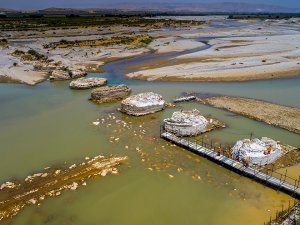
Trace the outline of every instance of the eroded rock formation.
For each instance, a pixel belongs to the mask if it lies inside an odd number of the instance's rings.
[[[146,92],[148,93],[143,93],[131,96],[121,102],[121,111],[130,115],[138,116],[142,116],[148,114],[155,113],[155,112],[163,110],[165,107],[165,101],[163,100],[161,95],[151,92]]]
[[[225,127],[225,124],[212,118],[207,118],[201,115],[199,111],[196,109],[189,111],[180,111],[174,112],[171,118],[164,119],[164,129],[169,132],[179,135],[184,136],[194,136],[217,128],[224,127]]]
[[[38,205],[45,199],[49,197],[55,197],[61,195],[63,191],[70,190],[74,191],[81,186],[86,186],[86,179],[98,176],[105,176],[109,173],[115,174],[118,173],[117,166],[123,163],[128,157],[110,157],[106,158],[103,156],[97,156],[92,159],[86,157],[84,162],[78,165],[74,164],[66,168],[59,168],[53,169],[48,167],[43,171],[27,177],[23,180],[8,182],[0,185],[0,221],[14,216],[27,205]]]
[[[91,100],[98,103],[102,103],[111,102],[124,99],[126,97],[131,93],[131,89],[128,86],[124,85],[118,85],[116,86],[110,86],[100,87],[92,91],[91,96]]]
[[[98,78],[94,77],[92,78],[79,78],[71,82],[69,86],[73,89],[87,89],[96,87],[100,87],[105,85],[107,84],[107,80],[104,78]]]
[[[54,70],[51,72],[50,79],[51,80],[57,81],[64,80],[68,80],[76,78],[79,78],[85,76],[87,73],[83,71],[79,70]]]

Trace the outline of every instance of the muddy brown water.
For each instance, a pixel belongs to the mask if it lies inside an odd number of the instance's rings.
[[[125,225],[142,224],[160,224],[247,225],[262,224],[282,208],[286,208],[291,198],[284,194],[275,191],[229,171],[201,157],[169,144],[159,138],[159,126],[163,118],[170,116],[174,110],[197,108],[205,115],[210,115],[226,123],[227,128],[214,131],[204,136],[215,143],[232,144],[238,139],[250,137],[251,131],[256,137],[267,136],[300,148],[299,135],[219,109],[195,103],[181,103],[177,108],[169,108],[164,111],[151,115],[137,118],[124,115],[117,111],[120,103],[97,105],[88,101],[90,91],[69,90],[67,81],[51,83],[47,81],[32,87],[15,84],[0,84],[0,183],[15,179],[23,179],[28,175],[41,171],[44,167],[79,162],[86,156],[92,157],[98,155],[125,155],[129,157],[127,167],[121,167],[119,176],[109,176],[104,179],[95,179],[87,182],[87,186],[71,192],[67,192],[56,198],[48,199],[39,206],[27,207],[8,223],[21,225],[50,224],[78,224],[82,225],[99,224],[121,224]],[[124,83],[130,85],[134,93],[152,91],[162,94],[168,102],[185,92],[198,92],[256,98],[299,108],[300,76],[281,79],[241,82],[215,83],[151,82],[127,80],[122,77],[125,71],[117,70],[131,63],[139,63],[137,58],[108,63],[104,68],[107,72],[100,74],[89,74],[89,76],[107,77],[110,84]],[[115,120],[125,121],[129,128],[124,130]],[[105,119],[97,127],[91,124],[98,119]],[[299,176],[299,169],[291,169],[293,176]]]

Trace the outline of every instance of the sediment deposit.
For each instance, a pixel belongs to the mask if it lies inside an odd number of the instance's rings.
[[[272,125],[277,126],[296,133],[300,135],[300,109],[271,103],[263,101],[253,99],[232,97],[221,96],[219,97],[215,97],[199,100],[203,103],[211,105],[219,108],[223,108],[229,111],[234,112],[253,119],[267,123]]]
[[[207,43],[211,46],[204,50],[200,50],[195,52],[181,55],[173,58],[165,59],[161,61],[141,63],[139,66],[141,69],[135,72],[128,73],[126,76],[133,79],[150,80],[199,81],[239,81],[265,79],[294,75],[298,75],[300,70],[299,56],[300,52],[299,46],[300,34],[298,33],[274,35],[261,34],[261,32],[253,30],[252,33],[260,33],[258,37],[247,36],[241,32],[244,37],[233,37],[236,31],[231,28],[232,34],[226,33],[226,37],[212,39]],[[245,28],[244,32],[248,31]],[[220,31],[216,31],[218,34]]]
[[[48,168],[41,172],[27,177],[23,180],[7,182],[1,185],[0,186],[0,220],[8,219],[14,216],[27,205],[39,205],[45,198],[60,196],[64,190],[75,190],[81,186],[86,186],[86,180],[93,177],[100,176],[105,176],[109,173],[115,174],[119,172],[116,167],[125,161],[128,157],[110,157],[106,158],[103,156],[97,156],[92,159],[86,157],[85,161],[78,165],[74,164],[67,168],[58,168],[54,169]]]
[[[23,60],[28,58],[27,50],[32,49],[36,51],[39,56],[43,56],[42,63],[50,64],[42,68],[54,69],[67,68],[71,70],[80,69],[91,72],[99,72],[103,64],[111,60],[136,56],[153,51],[157,53],[178,52],[182,50],[182,54],[173,57],[167,56],[161,59],[138,63],[128,67],[135,67],[135,72],[129,72],[126,76],[133,79],[152,80],[201,81],[238,81],[275,78],[299,74],[300,68],[299,58],[300,52],[299,45],[300,35],[299,30],[284,25],[286,21],[281,19],[278,23],[268,21],[258,24],[245,25],[242,29],[238,27],[211,27],[207,24],[190,21],[192,26],[181,26],[174,30],[155,29],[147,30],[146,38],[139,39],[141,35],[131,35],[139,31],[143,32],[145,28],[129,27],[103,27],[98,30],[89,28],[59,29],[54,30],[50,29],[44,32],[16,31],[0,33],[8,39],[7,45],[1,47],[0,60],[4,62],[0,72],[0,77],[10,77],[17,81],[34,84],[48,78],[32,68],[32,64],[40,63],[42,61],[31,57],[31,61]],[[21,57],[16,57],[15,51],[26,53]],[[216,19],[221,25],[224,17]],[[15,63],[19,64],[17,69],[12,65]],[[131,43],[136,38],[141,41]],[[106,45],[98,45],[104,41]],[[282,21],[282,26],[277,25]],[[197,20],[196,16],[191,20]],[[10,44],[11,40],[15,44]]]

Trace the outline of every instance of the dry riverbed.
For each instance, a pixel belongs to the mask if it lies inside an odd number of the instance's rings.
[[[286,26],[280,26],[276,23],[267,22],[243,27],[210,27],[209,23],[193,24],[189,27],[177,25],[176,29],[154,28],[146,31],[141,27],[126,27],[119,26],[99,29],[91,28],[75,28],[64,30],[32,31],[0,31],[0,36],[7,38],[7,43],[1,47],[1,58],[0,76],[3,83],[10,79],[29,84],[34,84],[46,79],[48,75],[33,68],[37,61],[23,61],[11,54],[16,50],[21,50],[26,52],[31,49],[45,56],[54,64],[76,70],[80,69],[89,72],[102,72],[101,66],[111,60],[138,56],[148,52],[162,53],[179,52],[195,49],[195,51],[186,52],[174,57],[167,57],[130,65],[125,69],[135,69],[135,72],[126,74],[127,78],[144,80],[187,81],[238,81],[275,78],[300,74],[300,31]],[[212,19],[221,23],[226,18],[218,17]],[[201,17],[192,20],[205,19]],[[17,62],[17,67],[12,66]],[[206,46],[207,48],[199,49]]]
[[[174,37],[170,34],[161,35],[161,29],[153,27],[146,30],[142,27],[127,27],[116,25],[118,26],[96,28],[92,27],[87,28],[75,27],[67,29],[56,29],[50,28],[46,31],[31,30],[25,31],[0,31],[0,37],[4,37],[6,42],[0,45],[0,82],[6,83],[11,82],[23,83],[33,85],[45,80],[49,77],[48,73],[55,69],[67,68],[70,70],[83,70],[87,72],[103,72],[101,66],[109,61],[137,56],[147,52],[154,51],[158,53],[177,51],[181,51],[201,46],[203,43],[191,40],[185,40],[181,38]],[[43,60],[32,58],[27,52],[32,49],[38,54],[43,55]],[[182,31],[191,29],[180,22],[178,25]],[[21,55],[14,54],[15,51],[25,53]],[[203,23],[195,22],[194,26],[199,26]],[[174,24],[167,21],[166,23],[173,27]]]
[[[186,39],[191,38],[202,38],[204,36],[214,38],[208,41],[209,47],[204,50],[200,50],[175,57],[170,57],[166,59],[158,60],[151,62],[141,63],[132,68],[137,69],[137,71],[129,73],[125,76],[132,79],[151,80],[182,81],[239,81],[265,79],[295,75],[300,74],[300,52],[299,45],[300,35],[299,31],[280,28],[272,25],[268,26],[264,25],[254,25],[249,27],[216,29],[206,29],[187,32],[179,36]]]

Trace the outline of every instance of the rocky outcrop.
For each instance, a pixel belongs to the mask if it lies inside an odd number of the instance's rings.
[[[102,103],[111,102],[124,99],[126,97],[131,93],[131,89],[127,86],[125,85],[118,85],[116,86],[112,86],[100,87],[92,91],[91,96],[91,100],[98,103]]]
[[[55,80],[57,81],[62,80],[67,80],[71,79],[69,72],[64,70],[56,70],[52,71],[52,72],[49,78],[51,79],[49,80]]]
[[[198,110],[195,109],[191,111],[180,111],[174,112],[171,118],[164,119],[164,128],[166,131],[174,133],[178,135],[185,136],[194,136],[207,131],[207,126],[210,122],[203,116],[202,116]]]
[[[56,197],[67,191],[74,191],[79,188],[87,185],[86,181],[99,176],[103,177],[110,174],[118,174],[119,172],[117,167],[124,163],[128,158],[125,156],[114,156],[106,157],[99,155],[91,159],[87,156],[81,164],[74,164],[68,167],[64,165],[59,168],[52,168],[48,167],[39,173],[28,176],[24,179],[16,180],[13,182],[7,182],[1,185],[0,191],[1,195],[0,202],[0,222],[6,224],[7,220],[17,215],[24,207],[32,205],[39,205],[46,199],[52,197]]]
[[[71,70],[70,72],[70,76],[72,79],[77,78],[79,78],[87,75],[88,74],[84,71],[80,70]]]
[[[33,63],[33,66],[35,70],[43,70],[50,71],[58,69],[64,69],[62,68],[58,68],[56,65],[48,63],[42,62],[35,62],[37,63]]]
[[[92,78],[79,78],[71,82],[69,86],[73,89],[87,89],[96,87],[100,87],[105,85],[107,84],[107,80],[104,78],[98,78],[94,77]]]
[[[165,107],[165,101],[163,100],[161,95],[151,92],[147,92],[149,93],[143,93],[131,96],[121,102],[121,112],[127,113],[127,114],[136,116],[140,116],[157,112],[163,110]]]
[[[71,70],[73,71],[67,70],[55,70],[53,71],[52,71],[50,76],[50,80],[54,80],[58,81],[63,80],[68,80],[76,78],[79,78],[85,76],[87,73],[83,71],[79,70]]]
[[[265,165],[270,163],[274,161],[282,155],[282,149],[280,144],[278,144],[275,140],[265,137],[260,138],[262,139],[257,139],[257,138],[250,140],[251,139],[238,140],[232,149],[232,154],[236,159],[240,160],[244,160],[248,159],[251,164],[261,165]]]

